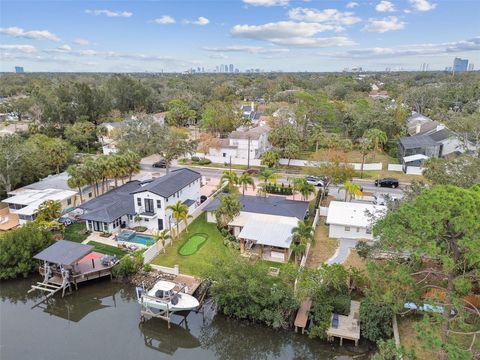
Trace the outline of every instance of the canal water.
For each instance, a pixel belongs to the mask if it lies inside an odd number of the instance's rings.
[[[139,306],[132,286],[106,281],[100,281],[81,286],[79,290],[63,299],[57,296],[44,303],[32,308],[41,299],[38,293],[27,294],[30,285],[39,279],[31,278],[0,283],[0,360],[75,360],[168,359],[190,359],[195,360],[214,359],[231,360],[256,359],[333,359],[337,360],[364,359],[368,357],[353,353],[344,348],[309,338],[305,335],[296,334],[292,331],[278,331],[262,326],[237,321],[215,313],[212,307],[208,307],[204,314],[191,312],[188,317],[174,316],[170,330],[164,320],[152,319],[140,322]]]

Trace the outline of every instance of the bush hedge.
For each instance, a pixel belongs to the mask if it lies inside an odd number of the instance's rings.
[[[293,194],[293,190],[291,186],[290,185],[286,186],[282,183],[279,185],[271,183],[267,183],[265,187],[265,191],[268,193],[272,194],[287,195],[291,195]]]

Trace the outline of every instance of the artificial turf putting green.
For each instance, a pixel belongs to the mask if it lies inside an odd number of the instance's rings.
[[[207,234],[197,233],[188,238],[178,251],[180,255],[185,256],[194,255],[207,239],[208,235]]]

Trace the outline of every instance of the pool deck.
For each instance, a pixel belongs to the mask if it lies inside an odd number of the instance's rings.
[[[117,241],[115,239],[115,235],[117,234],[113,234],[109,237],[104,237],[100,236],[100,233],[93,232],[82,243],[82,244],[86,244],[90,241],[93,241],[107,245],[115,247],[118,247],[119,244],[131,245],[135,245],[139,247],[140,248],[147,248],[147,246],[142,244],[133,242]],[[146,232],[142,233],[139,233],[139,234],[148,236],[152,234],[150,234]]]

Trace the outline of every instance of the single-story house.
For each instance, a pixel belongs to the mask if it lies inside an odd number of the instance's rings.
[[[326,222],[329,226],[329,237],[334,238],[341,238],[360,239],[373,240],[372,227],[374,223],[377,219],[385,214],[386,210],[386,206],[381,206],[363,203],[332,201],[329,206]]]
[[[240,254],[250,254],[255,253],[261,258],[265,260],[281,262],[287,262],[291,255],[290,248],[292,241],[292,230],[297,226],[298,222],[304,219],[307,213],[309,203],[304,201],[287,200],[285,197],[279,196],[260,197],[256,196],[239,196],[239,200],[241,204],[241,210],[239,215],[228,224],[231,231],[240,241]],[[218,207],[221,199],[217,198],[205,207],[208,222],[216,222],[216,218],[214,212]]]
[[[165,208],[179,201],[188,206],[190,214],[200,203],[201,174],[188,168],[174,170],[165,176],[144,181],[131,181],[79,206],[85,212],[79,217],[86,221],[87,229],[91,231],[112,233],[126,227],[144,226],[151,230],[160,230],[174,226],[176,220],[172,218],[172,211]]]

